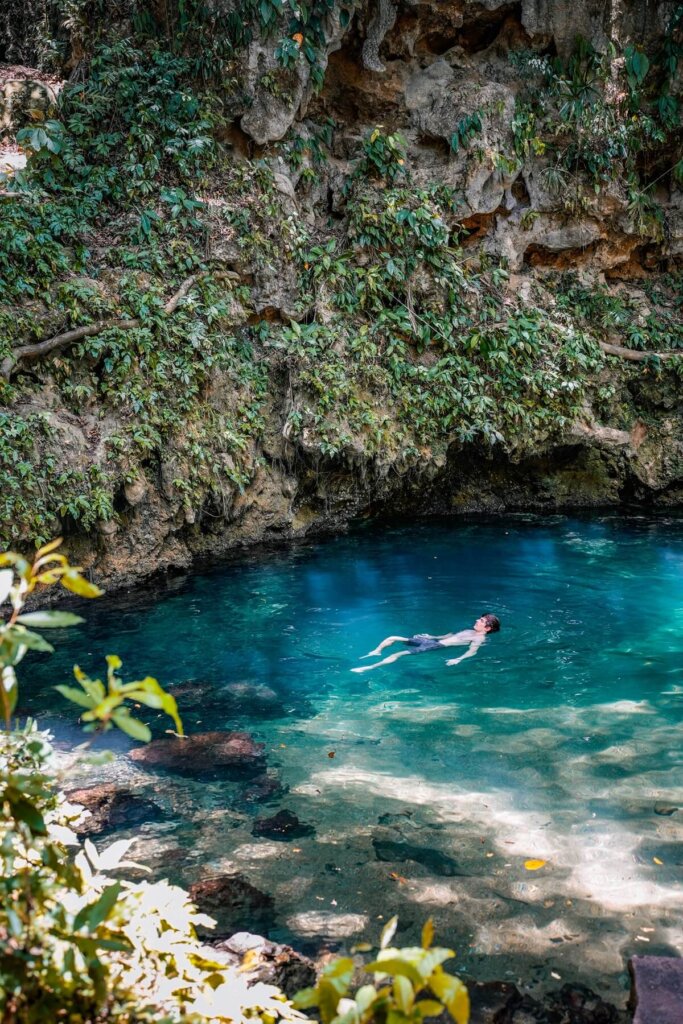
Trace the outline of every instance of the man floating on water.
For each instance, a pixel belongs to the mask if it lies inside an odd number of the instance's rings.
[[[446,661],[446,665],[453,666],[475,655],[489,633],[500,631],[500,621],[494,614],[486,613],[475,622],[472,628],[453,633],[448,633],[441,636],[435,636],[428,634],[417,634],[409,638],[398,636],[391,636],[382,641],[377,648],[362,657],[366,658],[379,656],[386,648],[397,643],[405,644],[409,649],[396,652],[374,664],[352,669],[353,672],[362,673],[394,662],[403,656],[456,646],[468,646],[468,650],[458,657]]]

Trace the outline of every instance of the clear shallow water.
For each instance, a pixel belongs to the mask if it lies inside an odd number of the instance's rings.
[[[683,758],[680,745],[683,708],[683,518],[516,518],[488,522],[457,522],[371,530],[173,581],[159,590],[87,605],[88,624],[66,632],[57,654],[39,664],[31,702],[60,738],[74,738],[73,711],[64,709],[49,687],[67,677],[74,661],[96,673],[106,653],[118,652],[129,675],[151,673],[168,685],[192,680],[198,696],[183,713],[187,731],[245,728],[266,745],[269,775],[289,790],[260,805],[248,799],[247,783],[210,778],[147,773],[125,757],[126,740],[117,739],[118,760],[98,774],[127,779],[136,791],[163,806],[166,820],[143,825],[137,855],[183,883],[234,869],[274,902],[264,907],[227,908],[219,924],[255,925],[299,946],[346,945],[376,937],[384,918],[398,911],[407,942],[431,914],[440,938],[458,950],[458,966],[479,978],[521,978],[529,985],[580,979],[620,999],[626,958],[633,953],[683,951]],[[400,659],[395,665],[358,675],[349,670],[388,634],[440,633],[469,626],[482,611],[496,611],[503,625],[474,658],[450,669],[440,651]],[[252,836],[253,821],[283,808],[315,828],[315,835],[281,842]],[[682,807],[670,817],[653,813],[656,802]],[[548,861],[533,874],[523,867],[527,857]]]

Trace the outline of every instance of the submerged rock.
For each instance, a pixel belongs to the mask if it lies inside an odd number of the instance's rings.
[[[579,984],[566,984],[557,992],[551,992],[540,1000],[533,999],[528,994],[513,1004],[511,1013],[509,1009],[503,1010],[501,1014],[491,1017],[481,1016],[481,1024],[490,1021],[499,1024],[626,1024],[628,1018],[625,1012],[606,1002],[589,988]],[[665,1018],[653,1017],[652,1024],[670,1024]],[[473,1013],[471,1020],[472,1024],[478,1024],[479,1020]]]
[[[294,813],[286,809],[283,809],[271,817],[256,820],[252,829],[253,836],[283,841],[314,835],[316,830],[311,825],[302,823]]]
[[[247,732],[215,731],[195,734],[187,737],[171,737],[154,740],[148,744],[130,751],[129,757],[146,768],[159,768],[186,775],[197,775],[219,773],[223,774],[242,773],[262,768],[265,760],[262,743],[256,743]]]
[[[160,821],[164,815],[162,809],[151,800],[137,796],[128,789],[122,789],[114,783],[101,784],[70,791],[66,794],[70,802],[80,804],[90,812],[90,816],[76,829],[78,835],[85,836],[98,835],[110,830],[133,827],[147,822]]]
[[[200,910],[216,919],[218,934],[225,935],[240,929],[247,928],[255,924],[266,929],[270,925],[274,911],[274,902],[271,896],[255,887],[239,873],[214,876],[198,881],[190,887],[189,894]]]
[[[402,863],[408,861],[413,861],[421,865],[433,874],[446,877],[461,876],[465,877],[466,873],[460,871],[457,862],[446,854],[428,847],[421,847],[406,843],[382,840],[376,838],[372,840],[377,860],[387,862],[395,862]]]
[[[476,982],[468,985],[470,998],[472,1024],[499,1024],[510,1019],[512,1013],[522,1000],[522,996],[512,983],[504,982]]]
[[[242,804],[257,803],[265,803],[280,799],[288,792],[289,787],[283,784],[276,775],[266,773],[252,780],[244,789],[238,802]]]
[[[654,813],[661,816],[671,816],[679,810],[678,806],[661,803],[656,803],[654,806]]]
[[[634,956],[629,962],[629,968],[632,978],[631,1005],[635,1007],[634,1024],[679,1024],[683,1018],[683,957]]]
[[[241,963],[245,955],[250,953],[250,963],[248,975],[250,981],[276,985],[290,998],[299,990],[314,985],[316,980],[316,967],[313,961],[299,953],[289,946],[271,942],[261,936],[246,932],[238,932],[229,938],[214,944],[216,948],[226,953],[237,964]]]

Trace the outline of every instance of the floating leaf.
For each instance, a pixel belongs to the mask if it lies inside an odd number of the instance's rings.
[[[661,866],[664,862],[662,860],[655,856],[653,859],[654,863]]]
[[[545,860],[537,859],[529,859],[524,862],[524,867],[529,871],[536,871],[545,866],[547,862]]]

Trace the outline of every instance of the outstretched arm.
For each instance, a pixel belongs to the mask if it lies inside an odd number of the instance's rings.
[[[472,641],[469,647],[465,653],[456,658],[445,661],[447,666],[452,666],[456,665],[465,659],[475,656],[479,648],[483,642],[484,638],[478,638]]]

